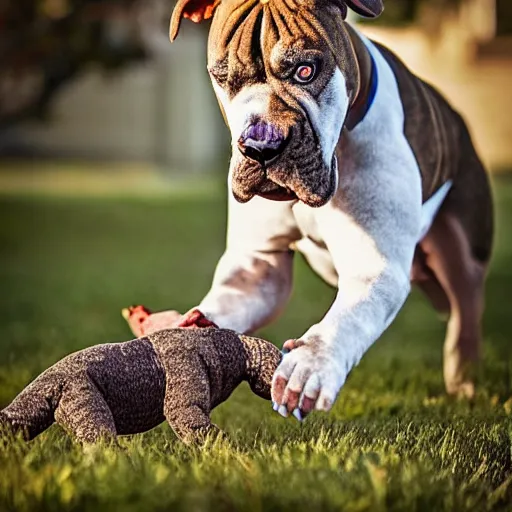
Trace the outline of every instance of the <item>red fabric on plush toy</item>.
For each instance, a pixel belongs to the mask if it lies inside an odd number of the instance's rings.
[[[136,306],[131,306],[122,310],[122,315],[127,321],[134,335],[138,337],[151,334],[161,330],[180,327],[189,328],[219,327],[209,320],[197,309],[193,309],[183,315],[176,311],[167,311],[152,313],[149,309],[142,305]]]

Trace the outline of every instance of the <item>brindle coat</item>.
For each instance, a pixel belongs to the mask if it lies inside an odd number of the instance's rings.
[[[242,381],[248,381],[254,393],[269,400],[272,376],[281,358],[279,350],[269,342],[237,334],[233,331],[213,328],[195,329],[178,328],[158,332],[129,342],[98,345],[69,355],[44,372],[17,396],[10,405],[0,412],[0,427],[22,432],[27,441],[32,439],[56,422],[72,433],[81,442],[94,442],[103,437],[141,433],[155,427],[166,419],[179,437],[186,442],[199,441],[207,434],[218,429],[210,420],[210,413],[213,408],[225,401]]]
[[[229,175],[230,196],[227,246],[217,268],[211,290],[196,308],[206,320],[246,333],[268,323],[283,309],[292,287],[292,250],[298,250],[327,282],[338,287],[336,298],[327,313],[296,340],[286,344],[292,351],[284,357],[273,379],[273,397],[285,415],[297,406],[304,415],[314,409],[329,410],[352,368],[392,321],[409,294],[411,280],[422,288],[437,308],[450,313],[444,349],[444,377],[448,392],[472,397],[475,387],[468,368],[478,357],[485,273],[491,252],[493,228],[492,202],[488,178],[477,155],[464,122],[435,89],[412,74],[389,50],[365,38],[345,22],[347,7],[369,16],[378,16],[384,7],[381,0],[178,0],[171,21],[171,39],[176,37],[182,17],[198,21],[213,16],[208,43],[208,65],[214,89],[231,132],[233,149]]]

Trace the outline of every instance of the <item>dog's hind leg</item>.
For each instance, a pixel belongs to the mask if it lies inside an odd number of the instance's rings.
[[[481,323],[484,306],[484,285],[488,263],[491,257],[493,236],[493,211],[491,190],[488,176],[474,148],[469,134],[463,120],[458,118],[459,138],[457,172],[453,178],[452,186],[428,233],[418,246],[424,254],[426,265],[432,271],[445,293],[448,300],[450,313],[444,347],[444,379],[448,393],[470,397],[474,394],[473,369],[479,357],[481,338]]]
[[[449,214],[441,212],[429,232],[420,244],[425,256],[428,267],[432,270],[447,296],[450,307],[450,311],[444,348],[444,379],[448,393],[470,397],[474,396],[474,383],[472,377],[473,368],[478,359],[481,339],[481,321],[483,310],[483,297],[486,266],[474,258],[467,238],[458,220]]]
[[[425,255],[420,246],[418,246],[415,252],[411,274],[411,280],[425,295],[429,300],[436,311],[444,316],[450,313],[450,303],[444,290],[433,271],[427,266],[425,259]]]

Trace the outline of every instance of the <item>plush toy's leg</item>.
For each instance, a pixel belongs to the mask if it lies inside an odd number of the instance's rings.
[[[216,436],[220,431],[218,427],[210,421],[209,413],[204,410],[198,405],[188,404],[190,405],[173,407],[166,416],[168,423],[179,438],[187,444],[202,444],[209,435]]]
[[[474,383],[471,375],[474,370],[474,363],[479,359],[479,347],[481,339],[481,321],[483,310],[484,283],[486,266],[474,258],[467,238],[458,220],[449,214],[441,213],[426,236],[421,243],[421,247],[425,254],[427,264],[444,290],[450,304],[450,312],[444,348],[444,379],[448,393],[470,397],[474,396]]]
[[[164,415],[178,437],[187,444],[196,443],[201,443],[208,434],[220,432],[210,419],[210,379],[204,364],[199,358],[194,362],[187,358],[182,361],[174,359],[171,366],[165,368],[167,377],[166,386],[166,393],[164,401]]]
[[[0,439],[20,433],[24,440],[29,441],[33,439],[53,424],[53,413],[49,409],[47,404],[44,403],[44,398],[41,402],[38,398],[37,400],[32,401],[30,411],[14,411],[11,407],[0,412]]]
[[[97,387],[88,378],[84,377],[69,384],[63,394],[55,414],[55,421],[75,435],[78,440],[85,443],[93,443],[101,439],[116,439],[116,429],[114,419],[111,410]]]
[[[41,375],[22,391],[0,414],[0,435],[11,433],[15,434],[21,433],[24,439],[28,441],[34,438],[53,424],[54,420],[54,410],[58,403],[60,384],[58,377],[49,370]]]

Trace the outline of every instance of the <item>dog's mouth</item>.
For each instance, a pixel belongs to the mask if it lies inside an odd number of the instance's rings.
[[[337,187],[337,159],[334,153],[330,165],[325,162],[321,147],[315,137],[312,129],[309,124],[305,123],[302,130],[293,137],[289,137],[285,142],[285,150],[281,150],[278,155],[264,153],[258,145],[239,140],[238,147],[234,149],[230,167],[231,183],[231,190],[236,200],[242,203],[249,201],[252,197],[257,196],[274,201],[299,201],[308,206],[317,208],[326,204],[333,196]],[[248,155],[248,147],[258,152],[257,159],[252,152]]]
[[[274,201],[299,201],[311,207],[320,207],[326,204],[333,196],[337,187],[337,161],[334,155],[330,171],[312,176],[309,181],[303,180],[299,174],[290,172],[288,168],[275,168],[263,169],[258,164],[242,168],[242,173],[239,167],[235,168],[232,178],[232,192],[236,200],[243,203],[249,201],[252,197],[257,196]]]
[[[304,191],[300,186],[297,192],[291,183],[276,183],[267,177],[255,191],[255,195],[259,196],[263,198],[275,201],[300,201],[311,206],[317,207],[322,206],[330,200],[336,191],[337,185],[337,179],[338,167],[336,155],[333,155],[330,172],[330,177],[331,185],[329,193],[322,197],[311,194],[309,190]]]
[[[266,199],[277,201],[287,201],[298,200],[296,193],[291,189],[287,187],[284,187],[269,181],[267,181],[261,188],[258,192],[257,195]]]

